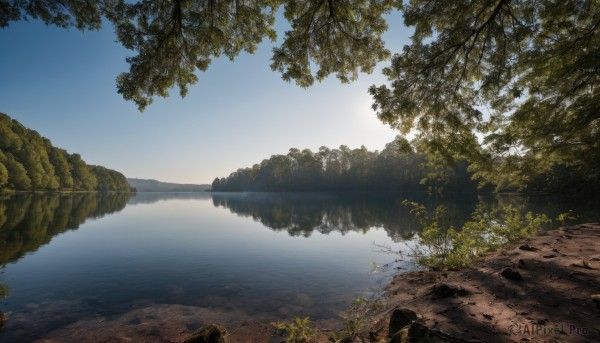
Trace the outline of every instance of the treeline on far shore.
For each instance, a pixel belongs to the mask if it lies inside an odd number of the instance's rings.
[[[27,128],[6,114],[0,113],[0,191],[12,190],[19,191],[131,191],[131,187],[124,175],[116,171],[100,166],[89,165],[84,162],[79,154],[69,154],[66,150],[54,147],[50,141],[35,131]]]
[[[600,184],[596,175],[584,172],[584,169],[558,164],[549,170],[541,168],[537,171],[529,165],[530,175],[523,177],[524,170],[513,170],[512,174],[501,168],[501,164],[496,160],[496,166],[483,166],[481,162],[473,164],[464,159],[458,159],[451,163],[440,163],[439,158],[430,154],[419,152],[418,141],[410,142],[399,136],[381,151],[370,151],[364,146],[353,150],[343,144],[337,149],[322,147],[315,153],[309,149],[300,150],[292,147],[286,155],[274,155],[250,167],[239,169],[228,176],[214,179],[211,190],[217,192],[293,192],[297,191],[306,192],[322,191],[329,192],[352,191],[433,192],[437,193],[454,192],[464,193],[483,192],[542,194],[552,193],[567,196],[587,196],[597,197],[600,190]]]
[[[274,155],[248,168],[241,168],[224,178],[216,178],[212,184],[212,191],[407,191],[411,192],[443,189],[450,192],[474,192],[478,191],[477,182],[472,180],[468,171],[468,163],[460,161],[451,167],[440,168],[428,165],[428,158],[423,154],[417,153],[406,140],[398,138],[385,146],[382,151],[370,151],[364,146],[353,150],[343,144],[339,149],[320,148],[318,152],[314,152],[309,149],[290,149],[287,155]]]

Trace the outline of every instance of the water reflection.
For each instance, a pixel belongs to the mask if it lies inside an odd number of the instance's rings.
[[[55,330],[65,333],[77,326],[79,336],[93,336],[99,325],[109,331],[124,327],[136,332],[153,317],[156,326],[143,326],[153,330],[169,321],[175,333],[198,328],[197,318],[222,322],[231,318],[242,321],[248,318],[260,320],[292,319],[296,314],[322,320],[338,319],[340,313],[355,297],[379,290],[387,280],[381,275],[368,275],[370,263],[384,264],[394,260],[394,256],[382,255],[373,248],[372,242],[398,247],[403,245],[394,243],[418,230],[419,226],[402,203],[405,198],[427,204],[431,208],[444,203],[448,208],[449,216],[457,227],[468,218],[479,203],[489,206],[521,205],[527,202],[530,209],[550,214],[572,209],[578,213],[578,221],[589,220],[580,213],[592,213],[598,216],[597,207],[552,202],[548,199],[532,201],[522,197],[467,195],[433,199],[424,194],[226,193],[138,193],[135,197],[125,194],[19,195],[0,197],[0,268],[5,267],[0,281],[12,287],[8,301],[0,303],[0,310],[12,313],[0,342],[26,342],[45,337]],[[117,216],[89,223],[75,231],[88,218],[96,218],[122,210],[130,205]],[[70,341],[57,333],[57,341]],[[10,290],[0,287],[0,297]]]
[[[491,211],[508,206],[508,205],[555,218],[558,214],[572,210],[576,218],[575,222],[583,222],[598,221],[598,203],[592,199],[563,199],[555,197],[543,196],[530,197],[516,194],[452,194],[442,197],[432,197],[425,193],[400,194],[396,193],[368,193],[364,194],[350,193],[337,194],[333,193],[213,193],[212,199],[214,206],[228,209],[233,213],[246,217],[250,217],[275,231],[286,231],[292,236],[309,237],[315,231],[325,234],[336,231],[345,234],[351,231],[365,232],[374,227],[383,227],[390,238],[397,242],[410,237],[420,230],[420,226],[407,208],[401,202],[406,199],[424,204],[432,212],[437,205],[447,206],[446,216],[450,224],[458,228],[470,219],[471,215],[478,206]]]
[[[0,196],[0,270],[8,263],[14,263],[27,254],[34,252],[41,246],[49,243],[53,237],[66,231],[76,229],[89,218],[99,218],[105,215],[122,210],[126,205],[132,194],[118,193],[81,193],[69,195],[60,194],[44,195],[36,195],[24,194]],[[0,282],[0,300],[8,298],[10,289],[8,285]],[[0,330],[8,316],[0,311]]]
[[[211,198],[211,193],[207,192],[138,192],[129,200],[128,205],[148,204],[152,204],[160,201],[175,200],[207,200]]]
[[[472,194],[450,198],[431,198],[426,194],[366,194],[292,193],[213,193],[213,206],[227,208],[232,212],[242,216],[249,217],[276,231],[286,231],[292,236],[299,236],[308,237],[315,231],[325,234],[336,231],[345,234],[351,231],[355,231],[364,233],[375,227],[383,227],[390,237],[397,241],[410,236],[419,229],[419,225],[406,207],[402,205],[402,201],[407,198],[434,206],[443,203],[449,208],[449,217],[458,223],[465,220],[472,212],[480,199]]]
[[[24,194],[4,196],[0,196],[0,267],[18,260],[26,254],[35,251],[41,246],[50,242],[53,237],[63,232],[76,229],[89,218],[99,218],[105,215],[120,211],[124,208],[132,195],[125,193],[81,193],[69,195],[62,194],[42,195],[34,195]]]

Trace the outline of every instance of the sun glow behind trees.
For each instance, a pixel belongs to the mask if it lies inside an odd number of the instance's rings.
[[[531,182],[562,184],[562,190],[582,191],[600,185],[600,165],[598,92],[600,4],[594,0],[514,1],[510,0],[458,1],[454,2],[417,0],[404,3],[400,1],[288,1],[266,0],[241,4],[229,0],[217,4],[180,0],[165,2],[160,7],[153,2],[128,2],[116,0],[104,2],[92,1],[80,6],[73,4],[63,7],[53,0],[34,8],[13,1],[0,16],[0,25],[6,27],[13,21],[31,17],[62,27],[97,29],[104,15],[115,28],[119,42],[135,54],[127,60],[131,68],[117,78],[118,91],[143,109],[157,96],[165,98],[175,85],[183,96],[199,78],[198,71],[205,71],[213,59],[223,55],[232,59],[244,51],[252,53],[264,38],[275,40],[274,21],[278,10],[289,24],[281,42],[274,47],[271,67],[282,74],[283,79],[304,87],[335,74],[343,83],[354,80],[358,72],[368,72],[391,55],[381,40],[387,25],[385,16],[393,10],[402,11],[405,26],[414,28],[413,41],[395,55],[384,73],[389,82],[369,88],[380,119],[405,134],[414,130],[419,140],[418,149],[440,163],[451,163],[458,159],[469,159],[474,176],[497,187],[521,190]],[[486,119],[478,109],[483,105],[492,110]],[[478,135],[484,138],[484,145],[477,140]]]

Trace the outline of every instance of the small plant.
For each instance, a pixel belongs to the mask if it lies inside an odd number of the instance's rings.
[[[296,317],[294,322],[291,323],[277,322],[271,324],[278,329],[287,332],[286,342],[291,343],[306,343],[313,342],[316,338],[316,334],[314,330],[311,326],[312,325],[311,321],[309,317],[302,318]]]
[[[567,211],[569,212],[560,213],[557,217],[556,220],[560,222],[561,224],[561,226],[565,226],[566,222],[571,221],[576,219],[576,215],[575,217],[572,210]]]
[[[470,266],[485,252],[496,249],[507,243],[514,242],[532,236],[544,226],[552,222],[544,215],[536,215],[531,212],[523,213],[523,207],[506,206],[498,210],[487,210],[480,206],[472,215],[470,221],[464,224],[460,230],[456,230],[453,226],[449,225],[449,221],[445,214],[446,209],[442,206],[437,207],[433,215],[429,215],[423,205],[405,200],[403,204],[411,208],[410,212],[415,215],[423,227],[423,229],[418,238],[418,243],[415,254],[417,263],[430,269],[436,270],[445,268],[452,269],[460,269]]]
[[[383,308],[383,304],[377,300],[370,300],[361,297],[356,299],[352,305],[348,309],[343,317],[344,323],[344,329],[341,331],[332,333],[328,339],[332,342],[336,342],[341,339],[346,338],[353,341],[358,338],[362,341],[365,342],[368,336],[368,325],[367,321],[372,312],[379,311]]]

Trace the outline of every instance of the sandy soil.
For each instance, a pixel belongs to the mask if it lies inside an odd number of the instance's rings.
[[[418,320],[432,330],[443,333],[459,342],[600,342],[600,306],[592,302],[591,295],[600,294],[600,224],[583,224],[546,232],[487,256],[475,266],[466,270],[431,273],[415,272],[398,274],[388,286],[384,306],[369,322],[370,336],[377,341],[388,340],[388,325],[393,308],[409,309],[417,313]],[[279,343],[286,339],[269,323],[236,319],[248,317],[242,312],[235,316],[213,310],[187,306],[165,304],[136,309],[116,317],[82,318],[65,327],[49,332],[46,338],[35,342],[180,342],[191,336],[193,331],[211,322],[222,323],[227,329],[229,342],[258,342]],[[341,329],[340,321],[316,323],[320,330],[319,342],[326,342],[330,329]],[[447,285],[450,292],[443,298],[432,293],[432,288],[441,283]],[[502,275],[509,267],[512,272],[513,280]],[[40,326],[45,322],[40,317]],[[517,272],[523,280],[518,280]]]
[[[474,267],[465,270],[442,272],[435,274],[418,272],[397,275],[388,287],[387,310],[379,314],[379,318],[373,329],[381,336],[387,336],[391,308],[396,307],[414,310],[426,326],[462,340],[486,342],[600,342],[600,307],[591,300],[591,295],[600,293],[600,224],[583,224],[542,233],[525,241],[489,255]],[[433,286],[440,283],[463,288],[462,294],[439,298],[432,293]],[[522,280],[506,278],[501,272],[509,268],[521,275]]]

